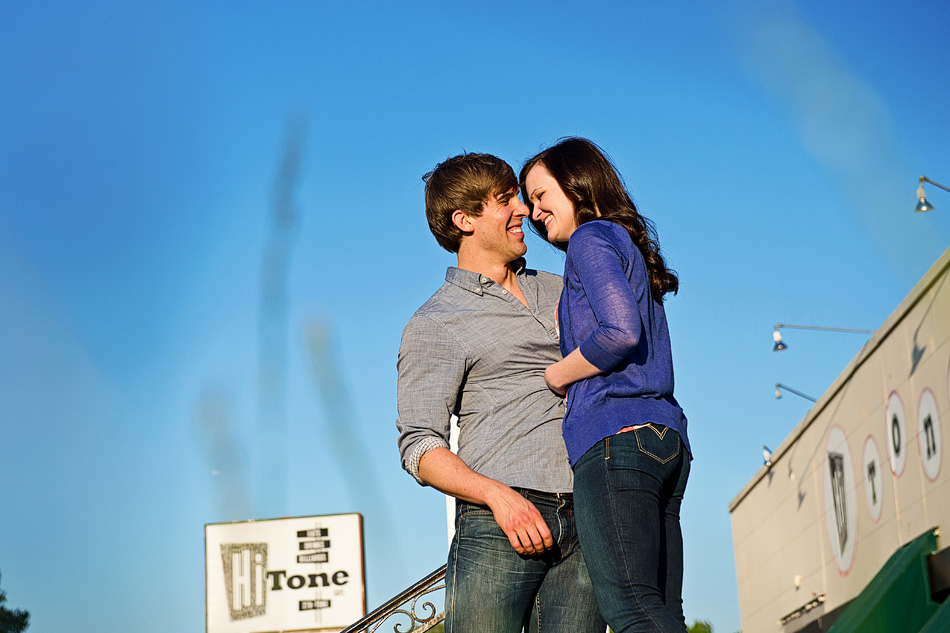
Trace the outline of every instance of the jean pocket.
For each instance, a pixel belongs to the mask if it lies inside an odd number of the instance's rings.
[[[493,513],[489,507],[459,500],[456,500],[456,512],[457,518],[490,516],[493,517]]]
[[[678,434],[667,426],[650,424],[629,431],[635,434],[640,452],[661,464],[665,464],[678,456],[681,450],[681,442]]]

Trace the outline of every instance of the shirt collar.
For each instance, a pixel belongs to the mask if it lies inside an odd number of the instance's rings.
[[[454,267],[447,267],[445,280],[463,289],[479,295],[483,295],[483,283],[487,283],[490,279],[478,273],[471,271]],[[522,256],[512,262],[511,265],[519,278],[523,276],[526,268],[526,261]]]

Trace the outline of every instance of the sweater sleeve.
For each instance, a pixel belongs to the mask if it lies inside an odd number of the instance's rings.
[[[582,356],[602,371],[608,371],[628,357],[638,344],[643,328],[637,300],[644,288],[633,288],[626,272],[635,264],[630,259],[629,238],[621,226],[606,222],[591,222],[577,229],[571,237],[567,256],[587,299],[596,321],[596,328],[579,346]]]

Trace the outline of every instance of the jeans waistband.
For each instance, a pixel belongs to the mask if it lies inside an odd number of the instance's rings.
[[[574,498],[572,492],[544,492],[531,489],[516,487],[511,488],[528,499],[535,498],[557,501],[564,500],[570,501]]]

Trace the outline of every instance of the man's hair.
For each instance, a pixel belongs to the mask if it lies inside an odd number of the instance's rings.
[[[466,153],[448,159],[438,165],[423,177],[425,184],[425,208],[427,220],[431,231],[440,245],[447,250],[454,253],[459,251],[463,234],[451,219],[457,209],[471,217],[479,217],[491,197],[517,189],[518,181],[511,167],[505,161],[488,154]]]

